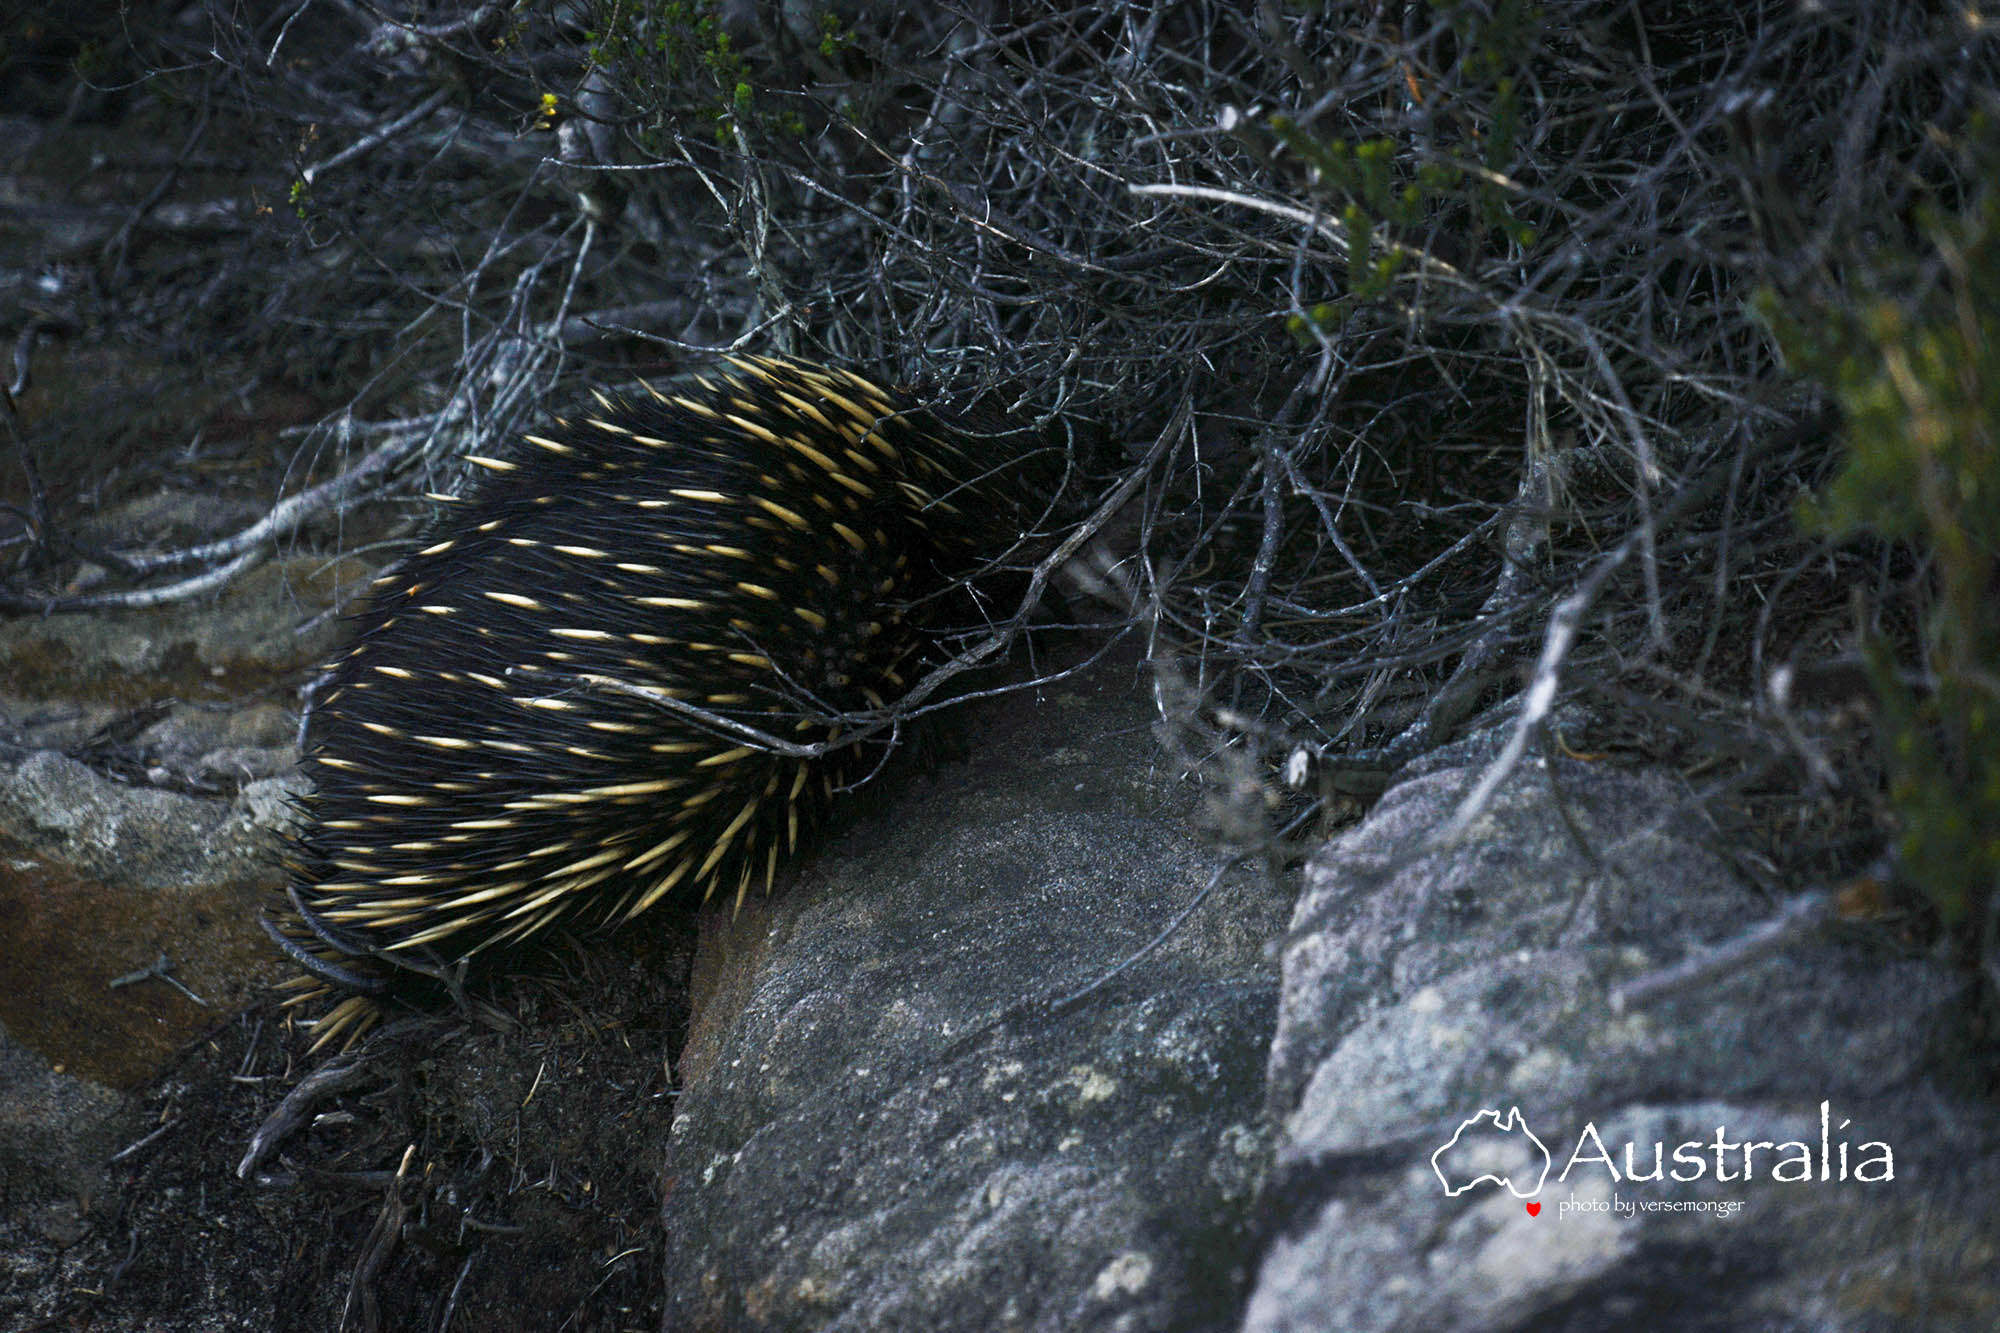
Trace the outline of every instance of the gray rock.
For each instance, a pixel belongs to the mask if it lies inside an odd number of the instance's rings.
[[[1954,985],[1942,968],[1822,934],[1633,1013],[1614,1011],[1610,988],[1735,935],[1778,909],[1739,881],[1703,840],[1710,829],[1692,796],[1671,779],[1571,761],[1524,760],[1463,844],[1422,855],[1425,835],[1448,818],[1494,746],[1491,735],[1457,748],[1394,785],[1368,819],[1315,857],[1291,927],[1268,1098],[1283,1127],[1266,1207],[1269,1238],[1243,1326],[1248,1330],[1614,1327],[1640,1318],[1681,1328],[1991,1327],[2000,1309],[2000,1226],[1991,1205],[2000,1177],[1991,1110],[1935,1083],[1928,1046]]]
[[[0,769],[0,915],[9,945],[0,952],[0,1020],[18,1041],[61,1069],[113,1087],[135,1089],[157,1073],[180,1045],[283,971],[255,919],[278,879],[268,830],[287,815],[284,783],[274,778],[248,785],[232,803],[115,782],[62,753],[38,751]]]
[[[130,1118],[130,1099],[96,1083],[57,1070],[0,1026],[0,1221],[15,1212],[32,1213],[39,1227],[68,1233],[63,1218],[80,1221],[104,1192],[104,1166]]]
[[[672,1134],[667,1191],[670,1326],[793,1328],[1215,1328],[1235,1322],[1249,1208],[1268,1153],[1259,1113],[1275,979],[1263,945],[1282,924],[1285,896],[1254,874],[1236,873],[1170,943],[1090,997],[1063,1009],[1018,1005],[1035,995],[1070,992],[1098,978],[1153,937],[1226,858],[1187,832],[1188,795],[1159,771],[1132,672],[1101,669],[1091,677],[978,709],[976,757],[912,782],[832,844],[787,894],[745,911],[732,926],[686,1054],[687,1087]]]
[[[274,560],[251,569],[204,602],[79,615],[23,616],[0,623],[0,678],[11,696],[79,703],[144,703],[169,697],[235,702],[253,691],[290,680],[328,654],[341,636],[335,617],[312,618],[363,577],[369,567],[351,556],[332,561],[301,556]]]

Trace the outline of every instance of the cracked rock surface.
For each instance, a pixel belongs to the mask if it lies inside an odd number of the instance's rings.
[[[670,1326],[791,1328],[1226,1328],[1236,1323],[1252,1200],[1266,1160],[1261,1081],[1277,987],[1268,950],[1288,903],[1258,875],[1235,871],[1173,941],[1090,996],[1061,1009],[1019,1002],[1084,987],[1148,941],[1226,858],[1191,835],[1184,791],[1160,768],[1131,669],[1102,668],[1080,681],[1046,687],[1041,701],[1003,700],[966,723],[977,739],[970,762],[917,781],[826,849],[790,893],[748,910],[730,927],[735,945],[699,994],[667,1172]]]
[[[1247,1330],[1618,1327],[1793,1328],[1991,1327],[2000,1315],[2000,1227],[1991,1203],[2000,1185],[1991,1107],[1948,1076],[1953,979],[1930,961],[1886,956],[1878,940],[1828,931],[1630,1013],[1613,1010],[1610,988],[1734,935],[1777,911],[1718,856],[1692,797],[1671,779],[1568,760],[1524,760],[1464,843],[1418,855],[1495,749],[1490,734],[1457,744],[1403,775],[1364,822],[1324,847],[1310,865],[1289,938],[1268,1097],[1280,1130],[1261,1265],[1244,1326]]]

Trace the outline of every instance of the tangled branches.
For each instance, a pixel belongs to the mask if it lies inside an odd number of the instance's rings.
[[[148,307],[109,283],[101,300],[124,328],[210,343],[345,397],[298,433],[281,500],[263,521],[189,549],[99,560],[122,589],[52,595],[48,577],[80,553],[47,536],[15,544],[12,604],[63,608],[187,591],[362,492],[439,485],[436,473],[579,381],[658,371],[739,346],[809,354],[952,392],[985,392],[1077,431],[1077,462],[1102,484],[1152,458],[1141,497],[1110,525],[1125,590],[1188,706],[1171,720],[1188,761],[1245,749],[1256,764],[1315,755],[1331,770],[1385,768],[1447,738],[1477,709],[1530,688],[1531,715],[1583,688],[1659,750],[1734,756],[1739,785],[1823,793],[1844,762],[1771,673],[1818,674],[1833,705],[1858,627],[1913,623],[1911,560],[1885,549],[1829,551],[1798,534],[1792,504],[1829,475],[1834,429],[1814,395],[1786,378],[1751,297],[1798,301],[1828,290],[1878,248],[1915,244],[1917,209],[1967,192],[1957,139],[1995,82],[1993,30],[1916,4],[1678,6],[1664,12],[1502,0],[1385,6],[961,4],[827,14],[631,0],[568,7],[209,1],[201,25],[167,25],[132,48],[154,100],[197,126],[175,170],[212,184],[201,145],[242,134],[234,221],[251,240]],[[98,271],[131,276],[132,238],[156,229],[172,188],[137,207]]]

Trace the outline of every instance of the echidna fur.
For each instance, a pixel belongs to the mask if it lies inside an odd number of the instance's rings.
[[[605,929],[679,896],[743,895],[771,878],[867,757],[851,746],[813,757],[786,756],[609,682],[655,692],[801,745],[837,738],[840,714],[884,706],[901,691],[927,644],[920,601],[1020,535],[1018,442],[996,429],[943,420],[856,374],[775,358],[731,358],[728,370],[638,400],[597,399],[599,411],[545,426],[509,458],[472,458],[489,475],[442,511],[424,546],[378,579],[309,716],[303,770],[313,784],[287,848],[288,887],[265,927],[307,974],[294,983],[293,1003],[349,992],[316,1022],[321,1042],[374,1021],[376,995],[412,972],[450,979],[480,954],[513,947],[560,922]]]

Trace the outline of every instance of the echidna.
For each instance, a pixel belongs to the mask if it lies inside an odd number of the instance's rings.
[[[862,761],[854,747],[802,758],[757,737],[807,744],[837,739],[841,714],[881,707],[899,693],[928,643],[925,600],[1016,540],[1032,517],[1023,483],[1024,435],[923,409],[857,374],[773,358],[742,358],[675,391],[625,402],[598,395],[599,412],[551,424],[507,458],[472,458],[489,475],[443,509],[424,545],[377,581],[309,716],[303,768],[313,785],[288,848],[289,889],[266,929],[305,970],[299,999],[335,988],[353,992],[320,1019],[321,1039],[366,1025],[378,994],[410,971],[448,977],[478,954],[520,944],[557,922],[609,928],[675,896],[742,895],[770,879]]]

